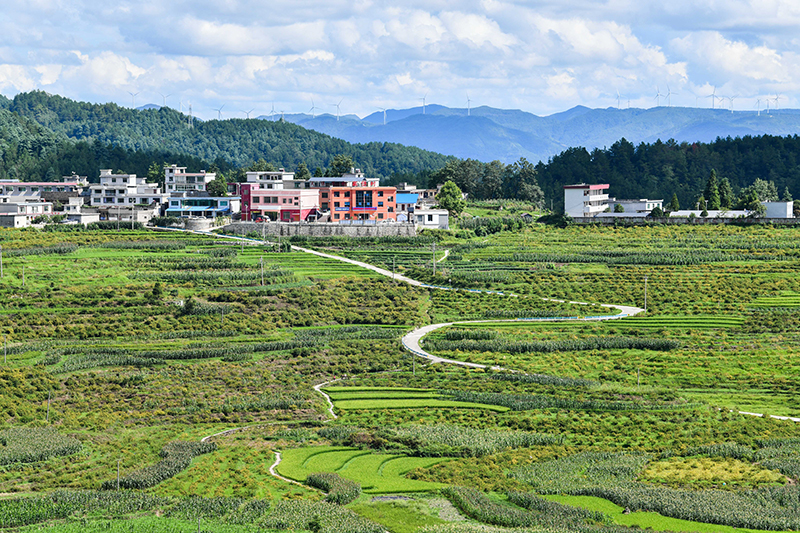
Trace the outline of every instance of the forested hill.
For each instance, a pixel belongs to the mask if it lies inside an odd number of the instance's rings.
[[[375,142],[364,144],[352,144],[290,123],[240,119],[201,121],[195,120],[192,128],[188,128],[186,116],[170,108],[135,110],[112,104],[101,105],[79,102],[38,91],[18,94],[7,106],[9,110],[73,141],[91,141],[137,152],[163,151],[190,156],[214,163],[221,168],[242,167],[260,159],[293,170],[302,162],[311,170],[327,167],[337,154],[349,155],[366,174],[375,177],[385,177],[398,174],[411,174],[442,167],[448,158],[441,154],[391,143]]]
[[[97,179],[101,168],[119,169],[146,176],[149,165],[154,162],[170,161],[194,170],[208,167],[208,163],[198,158],[163,150],[134,151],[97,142],[75,141],[69,139],[63,134],[58,134],[36,123],[0,107],[0,179],[12,178],[24,181],[53,181],[73,172]]]
[[[689,206],[700,196],[713,168],[718,176],[729,180],[735,193],[760,179],[774,182],[778,191],[788,189],[795,198],[800,197],[800,138],[796,135],[783,137],[764,135],[765,136],[718,139],[711,143],[678,143],[674,141],[634,144],[622,139],[606,149],[595,149],[591,153],[582,148],[571,148],[554,157],[546,164],[537,165],[537,180],[546,197],[563,203],[563,185],[574,183],[609,183],[609,194],[618,198],[640,198],[663,199],[668,202],[676,193],[681,205]]]

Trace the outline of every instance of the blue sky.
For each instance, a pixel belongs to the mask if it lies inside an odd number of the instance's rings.
[[[80,100],[132,105],[132,93],[137,93],[135,104],[162,103],[186,111],[191,101],[195,116],[215,119],[221,105],[223,117],[267,114],[273,109],[290,113],[310,112],[335,113],[335,104],[341,100],[341,112],[364,116],[382,108],[409,108],[425,102],[457,107],[488,105],[546,115],[578,105],[605,107],[619,106],[650,107],[669,104],[711,107],[710,93],[732,98],[737,111],[773,106],[798,107],[797,93],[800,83],[800,0],[552,0],[528,1],[410,0],[398,5],[367,0],[289,1],[192,0],[160,1],[32,0],[12,3],[6,0],[0,25],[0,93],[10,97],[19,92],[39,89]],[[730,99],[714,101],[716,106],[730,108]]]

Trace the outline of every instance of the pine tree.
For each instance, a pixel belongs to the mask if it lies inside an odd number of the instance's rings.
[[[735,202],[735,198],[730,182],[727,178],[722,178],[719,183],[719,187],[720,207],[723,209],[731,209]]]
[[[680,208],[680,206],[677,195],[675,192],[669,205],[669,211],[678,211]]]
[[[715,169],[712,169],[704,191],[704,197],[707,202],[706,209],[715,210],[719,210],[721,206],[721,202],[718,182]]]
[[[784,191],[781,200],[784,201],[793,201],[793,198],[789,189],[787,185]]]

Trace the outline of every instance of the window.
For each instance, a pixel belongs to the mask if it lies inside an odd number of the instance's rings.
[[[388,207],[388,210],[386,210],[390,213],[393,213],[394,212],[394,208],[392,207]]]
[[[321,198],[323,198],[327,199],[328,197],[328,193],[326,192],[322,192],[321,194]]]
[[[339,214],[335,214],[334,217],[335,219],[339,219],[340,217],[340,215]]]
[[[340,202],[334,202],[334,207],[336,208],[340,207]]]
[[[372,208],[372,191],[362,191],[360,190],[356,192],[356,207],[365,208]]]
[[[252,200],[253,203],[261,203],[261,201],[260,197],[253,197]]]
[[[378,207],[383,207],[383,202],[381,201],[378,202]]]
[[[282,198],[282,203],[285,204],[287,203],[287,198],[283,197],[285,198]]]
[[[383,191],[378,191],[377,195],[379,196],[377,197],[383,197]]]
[[[350,193],[351,192],[347,191],[345,193],[344,191],[344,196],[346,197],[350,197]]]
[[[350,214],[348,213],[345,214],[345,219],[348,220],[350,219]]]
[[[427,214],[427,221],[429,222],[433,222],[433,215],[429,214],[428,216]]]
[[[321,204],[321,210],[325,211],[329,209],[329,203],[325,202],[324,202],[322,203]]]
[[[346,202],[344,202],[344,207],[348,207],[349,209],[350,205],[350,202],[348,201]]]
[[[339,196],[340,198],[340,193],[337,191],[334,192],[334,197],[338,198]]]
[[[394,202],[394,200],[393,196],[389,196],[391,197],[388,197],[388,201],[390,202]]]
[[[378,217],[376,218],[381,219],[385,218],[383,213],[378,213]]]
[[[38,192],[39,190],[39,188],[37,187],[32,187],[31,190],[33,192]]]

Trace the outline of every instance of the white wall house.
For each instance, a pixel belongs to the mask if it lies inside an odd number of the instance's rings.
[[[616,205],[620,205],[624,208],[624,213],[649,213],[657,207],[663,210],[663,200],[641,199],[622,199],[610,198],[608,201],[609,208],[613,213]]]
[[[0,195],[8,196],[13,201],[39,200],[43,193],[58,192],[79,194],[83,188],[78,182],[21,182],[17,180],[0,180]]]
[[[564,214],[577,218],[584,217],[593,217],[607,209],[609,196],[606,192],[609,187],[609,184],[596,184],[592,185],[584,184],[576,184],[563,186],[564,191],[565,205]]]
[[[775,202],[762,202],[766,208],[765,218],[794,218],[793,211],[793,201],[777,201]]]
[[[11,201],[0,203],[0,226],[7,227],[25,227],[30,225],[35,218],[42,215],[52,216],[53,212],[53,207],[51,202],[29,201],[22,200],[20,201]]]
[[[422,228],[449,229],[449,214],[447,210],[441,209],[421,209],[417,208],[413,213],[409,213],[409,218],[411,216],[417,226]]]
[[[146,178],[138,177],[134,174],[112,174],[111,169],[102,169],[100,173],[100,183],[90,186],[90,206],[115,206],[150,205],[154,203],[159,205],[167,199],[169,195],[162,192],[157,184],[146,183]]]
[[[190,173],[186,172],[186,167],[179,167],[175,165],[165,167],[165,182],[166,192],[170,193],[192,191],[207,191],[207,184],[216,179],[216,173],[207,173],[204,169],[197,173]]]

